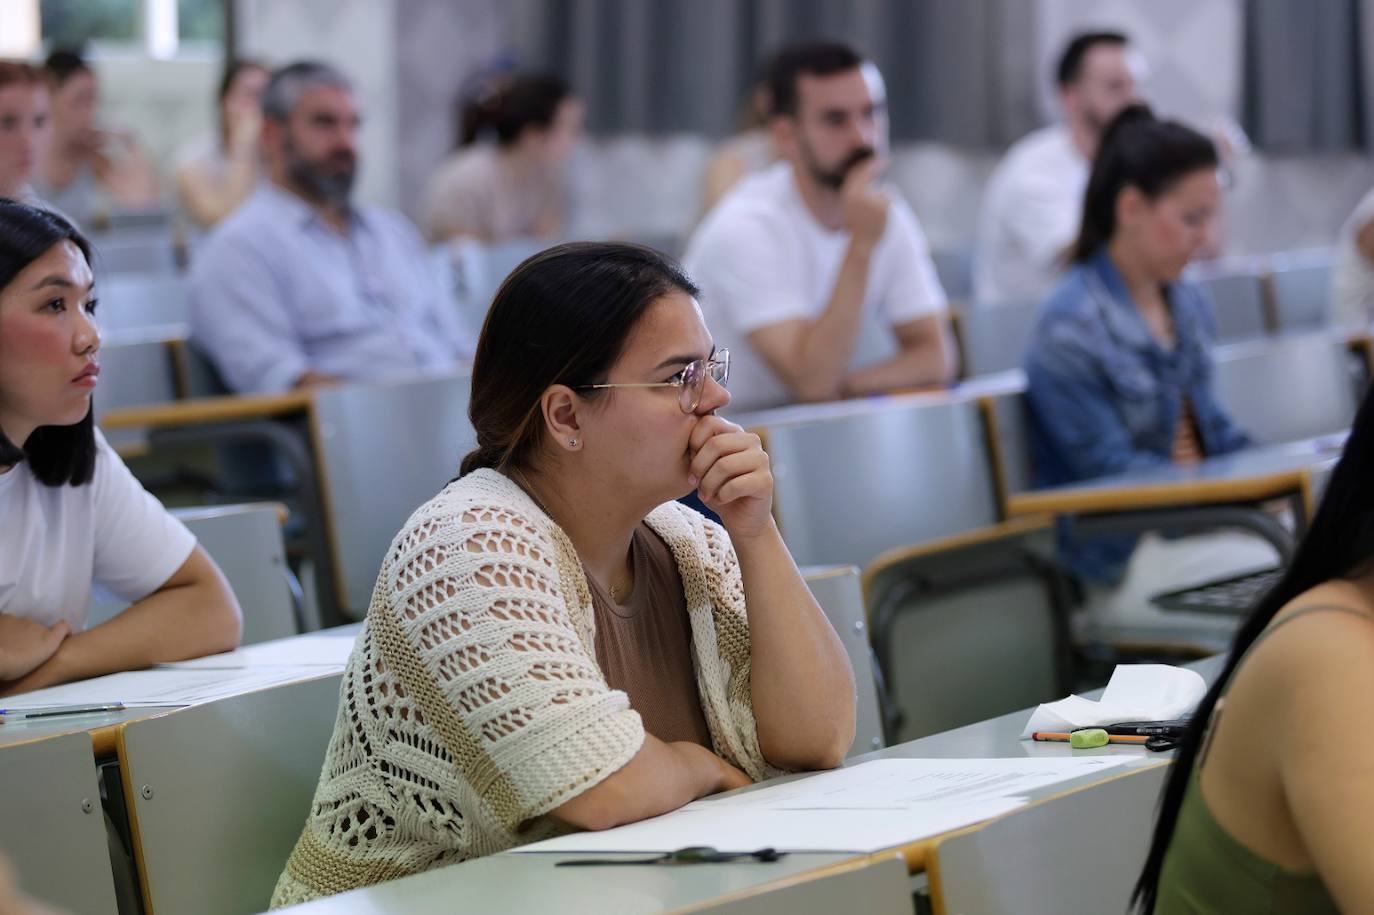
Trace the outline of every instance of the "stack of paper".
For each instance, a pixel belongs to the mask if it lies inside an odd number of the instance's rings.
[[[1117,666],[1100,700],[1095,701],[1072,695],[1062,700],[1040,705],[1032,714],[1021,736],[1027,740],[1036,731],[1059,732],[1131,721],[1164,721],[1189,718],[1208,689],[1202,677],[1194,671],[1169,665],[1139,664]]]
[[[726,852],[746,852],[766,847],[787,851],[870,853],[958,829],[1010,812],[1024,804],[1027,792],[1124,764],[1119,757],[1080,758],[936,759],[890,759],[873,761],[756,790],[696,801],[675,812],[610,830],[576,833],[520,847],[516,852],[669,852],[686,846],[705,845]]]

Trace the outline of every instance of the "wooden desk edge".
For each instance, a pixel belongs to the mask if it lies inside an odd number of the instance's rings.
[[[199,398],[157,405],[111,411],[100,418],[98,425],[107,430],[134,429],[152,427],[181,427],[239,420],[270,418],[304,412],[309,409],[313,401],[313,395],[307,391],[296,391],[280,395],[243,397],[233,396]]]
[[[1031,491],[1008,497],[1008,515],[1019,517],[1042,514],[1102,514],[1123,511],[1260,501],[1289,495],[1302,489],[1310,473],[1306,467],[1273,474],[1230,480],[1191,480],[1117,488],[1097,488],[1073,491]]]

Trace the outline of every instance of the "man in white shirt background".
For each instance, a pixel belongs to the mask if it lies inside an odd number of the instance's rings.
[[[989,180],[978,227],[974,268],[974,302],[979,305],[1038,303],[1052,290],[1061,271],[1062,255],[1077,235],[1091,164],[1104,129],[1124,106],[1139,99],[1138,88],[1144,73],[1143,60],[1131,48],[1125,35],[1112,32],[1092,32],[1074,36],[1061,56],[1055,74],[1064,122],[1036,130],[1012,145]]]
[[[717,346],[734,348],[731,380],[732,408],[741,411],[800,401],[819,401],[950,381],[958,362],[949,329],[945,296],[937,278],[923,232],[908,204],[879,180],[888,148],[886,95],[878,68],[844,45],[819,43],[786,48],[775,57],[770,80],[776,105],[771,127],[782,161],[738,183],[711,212],[689,241],[683,263],[702,289],[701,306]]]

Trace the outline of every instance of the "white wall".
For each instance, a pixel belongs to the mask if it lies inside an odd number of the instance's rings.
[[[222,65],[219,59],[206,57],[171,60],[153,60],[140,55],[108,55],[93,57],[91,61],[100,79],[102,98],[101,118],[109,124],[134,131],[157,162],[169,188],[178,150],[188,141],[210,133],[214,128],[215,95]]]

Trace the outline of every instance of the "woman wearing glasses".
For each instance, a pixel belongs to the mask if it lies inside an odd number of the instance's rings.
[[[772,477],[758,438],[714,414],[727,403],[728,352],[715,350],[695,299],[697,289],[677,267],[650,249],[620,244],[572,244],[546,250],[518,267],[496,295],[476,350],[470,411],[479,446],[463,460],[462,475],[414,514],[393,542],[343,681],[338,719],[308,823],[277,886],[273,905],[284,905],[483,855],[576,829],[602,829],[668,812],[696,798],[785,771],[837,766],[854,738],[854,680],[844,650],[791,560],[771,516]],[[674,501],[693,489],[722,520],[723,528]]]

